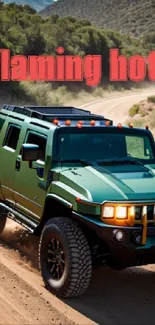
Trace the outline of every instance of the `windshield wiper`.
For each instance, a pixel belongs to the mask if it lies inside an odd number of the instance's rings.
[[[124,163],[128,163],[130,162],[132,164],[136,164],[141,166],[146,170],[148,171],[147,167],[144,166],[143,163],[142,163],[137,159],[133,157],[127,156],[117,156],[112,158],[106,159],[102,160],[104,161],[99,160],[96,162],[100,165],[108,164],[112,164],[116,162],[117,164],[117,162]]]
[[[60,160],[56,162],[63,164],[64,163],[82,163],[82,164],[87,166],[91,165],[91,166],[94,164],[89,161],[84,159],[67,159],[65,160]]]

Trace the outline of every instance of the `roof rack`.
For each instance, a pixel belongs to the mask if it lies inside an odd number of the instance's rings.
[[[72,114],[83,115],[91,115],[91,112],[87,110],[85,110],[78,108],[66,106],[62,107],[57,106],[51,107],[33,106],[22,106],[8,105],[4,104],[3,107],[3,109],[18,113],[26,115],[32,117],[36,117],[37,114],[35,113],[39,113],[41,117],[49,115],[52,116],[63,114],[68,115]]]
[[[29,117],[35,118],[49,122],[53,123],[52,122],[53,119],[65,120],[68,119],[72,120],[76,120],[80,119],[89,121],[93,119],[93,120],[104,121],[109,121],[109,122],[111,126],[114,122],[110,120],[101,115],[92,114],[90,111],[74,107],[66,106],[55,106],[51,107],[43,106],[20,106],[10,105],[4,104],[2,108],[2,109],[20,114],[21,114],[25,115]]]

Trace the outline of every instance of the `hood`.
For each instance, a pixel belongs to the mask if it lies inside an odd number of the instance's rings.
[[[85,199],[94,202],[102,203],[105,200],[144,200],[155,200],[155,175],[150,171],[146,167],[146,171],[143,167],[134,165],[128,166],[112,166],[106,167],[98,166],[90,166],[71,168],[59,171],[59,185],[63,183],[65,185],[72,191],[73,190],[85,197]]]

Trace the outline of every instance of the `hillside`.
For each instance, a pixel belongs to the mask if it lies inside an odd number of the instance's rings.
[[[71,0],[59,0],[55,3],[54,3],[40,12],[43,16],[47,16],[57,14],[61,17],[68,16],[73,16],[79,19],[90,19],[91,23],[99,27],[107,29],[115,29],[125,33],[131,32],[133,34],[137,36],[146,31],[154,31],[155,27],[155,0],[104,0],[77,0],[79,1]]]
[[[3,0],[4,3],[7,4],[14,2],[18,4],[25,5],[25,4],[30,6],[37,10],[38,11],[39,11],[52,4],[53,2],[54,4],[54,0]]]

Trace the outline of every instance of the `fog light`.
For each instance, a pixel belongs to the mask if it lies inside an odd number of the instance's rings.
[[[114,236],[117,241],[119,242],[123,242],[125,239],[125,233],[121,230],[115,230],[114,232]]]
[[[134,240],[135,244],[140,245],[142,241],[142,237],[141,234],[137,233],[134,233]]]

